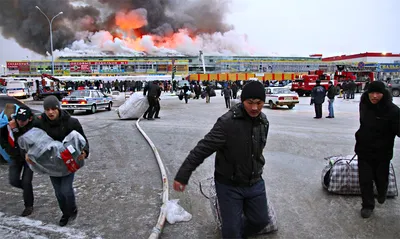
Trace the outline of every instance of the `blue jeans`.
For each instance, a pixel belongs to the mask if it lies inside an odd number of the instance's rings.
[[[334,117],[334,110],[333,106],[334,102],[334,99],[329,99],[328,102],[329,102],[328,107],[329,115],[330,117]]]
[[[215,181],[216,189],[222,220],[222,238],[243,238],[255,234],[264,228],[269,223],[268,212],[268,208],[264,180],[261,180],[252,186],[238,187],[222,184]]]
[[[72,214],[76,208],[76,204],[74,192],[73,187],[74,173],[69,174],[69,175],[61,177],[50,177],[55,193],[59,206],[64,215],[68,215],[67,216]]]

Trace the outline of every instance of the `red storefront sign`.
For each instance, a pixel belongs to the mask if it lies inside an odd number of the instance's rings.
[[[70,72],[91,72],[90,63],[91,62],[70,62]]]
[[[29,65],[29,62],[7,62],[7,68],[20,68],[29,67],[30,63]]]
[[[92,65],[127,65],[128,63],[128,61],[100,61],[96,62],[91,62]]]

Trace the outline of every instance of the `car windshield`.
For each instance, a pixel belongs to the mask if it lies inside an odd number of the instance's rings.
[[[88,97],[90,96],[90,92],[85,90],[82,90],[78,91],[73,91],[70,96],[73,97]]]
[[[288,89],[284,88],[281,88],[277,89],[272,89],[272,92],[275,94],[289,94],[293,93]]]

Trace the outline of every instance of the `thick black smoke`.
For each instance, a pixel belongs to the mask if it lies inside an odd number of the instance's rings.
[[[116,30],[115,21],[115,14],[122,11],[127,13],[134,9],[143,8],[147,10],[147,25],[137,30],[142,34],[151,33],[166,37],[182,28],[187,28],[192,36],[203,33],[226,32],[233,28],[224,23],[224,16],[228,10],[229,0],[0,0],[0,28],[2,35],[6,38],[14,38],[22,46],[43,55],[50,50],[49,25],[46,19],[35,6],[39,6],[50,19],[61,11],[64,13],[53,21],[53,39],[54,49],[62,49],[68,46],[77,39],[77,32],[82,31],[95,32],[101,30],[106,30],[112,32]],[[109,13],[106,18],[101,15],[105,12]]]

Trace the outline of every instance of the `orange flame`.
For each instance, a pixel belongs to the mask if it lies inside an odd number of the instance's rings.
[[[195,41],[195,36],[191,36],[188,30],[182,29],[175,33],[170,36],[160,36],[152,34],[145,33],[143,28],[148,24],[145,12],[138,10],[134,10],[129,12],[120,12],[116,14],[115,18],[115,22],[120,31],[124,33],[113,33],[114,38],[118,38],[124,41],[128,47],[138,51],[144,51],[147,49],[143,46],[142,41],[143,37],[150,37],[154,46],[158,47],[162,47],[172,49],[176,49],[179,44],[183,44],[185,40]]]

